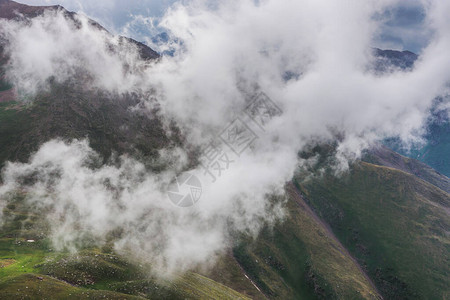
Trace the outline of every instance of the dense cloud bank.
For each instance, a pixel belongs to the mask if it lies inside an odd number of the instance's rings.
[[[152,108],[156,98],[163,120],[174,120],[191,143],[207,149],[222,149],[221,162],[228,165],[213,177],[200,167],[190,171],[200,177],[203,191],[200,200],[190,208],[176,207],[166,196],[175,175],[187,165],[186,152],[182,149],[161,154],[161,159],[171,160],[173,168],[157,174],[149,173],[133,158],[123,157],[120,164],[91,169],[88,163],[95,155],[85,140],[68,143],[49,141],[26,164],[8,163],[3,171],[4,186],[0,190],[3,204],[12,192],[20,187],[28,191],[28,200],[49,208],[55,246],[73,248],[86,236],[91,236],[101,244],[111,230],[121,228],[122,232],[115,244],[117,250],[154,265],[156,272],[181,271],[214,260],[214,256],[230,246],[230,233],[237,232],[256,234],[263,225],[283,218],[283,187],[297,168],[307,162],[298,159],[297,153],[310,143],[338,140],[334,167],[339,171],[347,169],[348,161],[359,157],[362,151],[373,143],[387,137],[398,136],[407,144],[419,141],[434,98],[448,93],[450,74],[450,21],[447,17],[450,5],[444,1],[424,1],[426,27],[432,34],[430,42],[410,72],[394,69],[381,75],[369,69],[373,61],[371,47],[381,25],[376,17],[397,1],[268,1],[229,1],[225,4],[212,5],[201,0],[172,6],[160,23],[170,34],[169,45],[176,50],[174,56],[165,56],[156,62],[142,61],[132,45],[121,45],[115,37],[89,26],[81,16],[78,28],[58,13],[49,13],[25,25],[13,21],[1,23],[11,58],[7,76],[23,94],[29,95],[47,87],[49,78],[63,82],[79,72],[89,75],[93,86],[116,93],[134,92],[142,95],[143,107]],[[248,108],[262,91],[268,96],[277,113],[267,115],[263,126],[251,118]],[[237,121],[252,141],[243,151],[234,151],[226,143],[226,135]],[[31,184],[25,185],[21,177],[39,174]],[[111,51],[111,45],[119,46],[119,50]]]

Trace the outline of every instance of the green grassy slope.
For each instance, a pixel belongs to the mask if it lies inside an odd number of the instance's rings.
[[[153,299],[246,299],[245,295],[253,299],[273,298],[280,299],[377,299],[377,293],[342,246],[332,237],[323,224],[316,219],[300,196],[296,192],[292,184],[288,189],[290,197],[288,204],[289,216],[284,223],[278,224],[273,231],[266,229],[256,241],[246,238],[240,238],[241,242],[230,255],[224,256],[215,268],[205,273],[206,277],[196,273],[189,273],[170,281],[161,281],[148,275],[148,269],[137,266],[116,255],[107,246],[102,249],[88,248],[75,254],[53,252],[47,240],[48,227],[36,210],[28,206],[20,194],[10,200],[4,211],[4,225],[0,233],[0,297],[26,297],[31,290],[41,298],[56,296],[66,298],[81,296],[119,298],[124,294]],[[30,238],[36,242],[27,242]]]
[[[237,261],[233,255],[232,251],[230,251],[222,256],[216,263],[214,267],[208,270],[198,271],[203,275],[214,280],[232,288],[237,291],[247,296],[252,299],[267,299],[266,297],[258,287],[254,285],[242,267]]]
[[[450,194],[450,179],[446,176],[438,172],[427,165],[417,160],[405,157],[383,146],[372,148],[363,159],[364,161],[375,164],[394,168],[414,175],[432,184]]]
[[[37,275],[28,273],[0,282],[0,296],[4,299],[87,299],[85,298],[94,299],[145,299],[145,298],[108,291],[102,291],[90,290],[73,286],[64,282],[45,275]]]
[[[87,248],[75,254],[54,252],[47,238],[48,228],[45,221],[34,208],[29,206],[20,195],[12,198],[4,210],[3,225],[0,231],[0,299],[78,299],[82,298],[105,299],[133,299],[137,297],[149,299],[249,299],[245,296],[213,280],[196,273],[190,273],[177,277],[170,281],[161,281],[151,276],[148,266],[142,267],[128,262],[114,253],[108,245],[101,249]]]
[[[26,161],[31,153],[38,150],[41,144],[55,138],[61,138],[67,141],[78,139],[88,138],[92,148],[102,155],[105,161],[110,158],[113,152],[120,154],[127,153],[141,157],[147,162],[149,167],[158,170],[161,166],[151,164],[161,148],[166,148],[181,144],[177,129],[173,126],[172,135],[169,139],[162,128],[162,124],[155,109],[152,117],[133,111],[128,108],[138,105],[138,101],[134,95],[118,95],[102,93],[93,89],[79,87],[75,83],[67,82],[63,84],[54,84],[49,91],[40,94],[29,104],[13,102],[0,103],[0,167],[8,160],[15,160]]]
[[[330,234],[325,225],[318,220],[297,192],[293,184],[288,184],[287,189],[289,197],[287,205],[289,213],[285,221],[277,225],[272,229],[266,228],[255,241],[249,237],[243,237],[240,244],[233,251],[234,256],[241,266],[247,276],[259,287],[266,297],[273,299],[378,299],[379,295],[340,243]]]
[[[153,278],[141,269],[129,264],[119,257],[112,253],[103,253],[96,249],[86,250],[76,254],[53,253],[41,242],[29,243],[22,239],[19,245],[18,240],[4,239],[0,240],[0,299],[26,299],[30,296],[34,299],[76,299],[89,297],[96,299],[104,298],[109,299],[132,299],[136,297],[150,299],[250,299],[243,295],[217,282],[196,273],[189,273],[170,281],[161,281]]]
[[[22,109],[18,109],[18,104],[13,102],[1,103],[0,104],[0,169],[6,160],[16,160],[20,154],[21,140],[21,136],[25,135],[30,132],[31,128],[27,115],[23,113]]]
[[[328,222],[337,236],[366,270],[386,299],[448,299],[450,295],[450,217],[450,198],[449,194],[430,184],[410,174],[394,169],[362,162],[354,165],[349,173],[341,178],[326,175],[322,178],[304,183],[299,183],[310,204],[324,220]]]

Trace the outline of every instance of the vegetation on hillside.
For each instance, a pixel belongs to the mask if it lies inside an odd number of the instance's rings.
[[[314,209],[330,226],[339,239],[367,272],[377,286],[383,296],[389,299],[446,299],[450,294],[450,241],[448,233],[450,232],[450,198],[449,194],[430,184],[410,174],[394,169],[362,162],[354,164],[348,174],[339,178],[329,174],[312,181],[297,181],[297,183]]]

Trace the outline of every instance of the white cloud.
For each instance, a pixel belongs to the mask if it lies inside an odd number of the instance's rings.
[[[96,20],[113,33],[122,33],[124,28],[128,22],[133,22],[135,17],[140,19],[145,18],[158,18],[162,16],[167,8],[177,0],[137,0],[131,1],[109,0],[99,0],[95,1],[85,0],[21,0],[16,2],[18,2],[30,5],[61,5],[70,11],[73,11],[84,14]],[[132,34],[131,38],[138,38],[142,36],[140,31],[145,29],[140,27],[139,29],[127,31]]]
[[[46,211],[52,230],[53,241],[56,248],[74,250],[88,236],[99,244],[104,242],[107,234],[114,230],[123,230],[123,235],[115,243],[117,251],[145,262],[152,263],[152,271],[159,275],[169,276],[176,272],[185,270],[207,262],[212,262],[229,244],[228,235],[231,229],[249,232],[255,234],[263,224],[262,220],[270,221],[272,216],[282,216],[281,211],[270,210],[264,198],[264,194],[272,191],[270,185],[274,181],[273,175],[267,174],[265,181],[249,178],[245,184],[236,180],[235,174],[230,173],[218,182],[213,187],[204,182],[203,191],[205,200],[188,209],[175,206],[168,199],[166,191],[177,170],[175,169],[156,174],[146,172],[144,166],[139,162],[127,157],[122,157],[119,166],[107,165],[94,169],[87,166],[98,157],[89,147],[87,141],[75,141],[69,144],[58,141],[50,141],[42,146],[38,152],[32,156],[29,163],[8,163],[3,172],[4,185],[0,189],[0,196],[6,201],[7,196],[20,186],[27,194],[27,201],[36,204]],[[30,184],[18,184],[26,177],[34,177]],[[252,159],[252,164],[259,164]]]
[[[433,98],[445,90],[449,76],[447,66],[450,60],[446,53],[448,38],[438,33],[446,30],[446,24],[434,26],[437,33],[434,42],[427,48],[413,71],[408,73],[396,72],[380,77],[368,72],[366,67],[371,59],[369,51],[379,24],[370,17],[392,3],[388,1],[350,2],[347,6],[340,2],[318,1],[264,1],[257,5],[250,1],[232,1],[212,11],[201,4],[174,7],[162,22],[176,37],[182,40],[187,50],[173,59],[168,57],[160,64],[149,70],[153,82],[160,81],[164,95],[163,107],[187,122],[201,123],[205,126],[192,126],[201,130],[208,125],[219,126],[226,123],[233,116],[232,112],[243,108],[245,104],[237,85],[244,82],[257,84],[282,106],[285,112],[273,132],[284,142],[300,141],[302,137],[317,135],[328,136],[330,127],[344,132],[349,136],[379,138],[392,135],[399,135],[407,141],[418,138],[412,134],[419,132]],[[287,83],[283,82],[283,74],[288,71],[301,73],[299,80],[291,80]],[[433,21],[439,16],[431,9],[428,19]],[[198,119],[192,120],[193,114]]]
[[[120,91],[131,90],[138,79],[136,71],[145,63],[138,59],[139,55],[136,46],[106,32],[89,25],[88,19],[82,16],[76,16],[77,25],[73,21],[67,20],[63,13],[55,11],[48,11],[47,13],[34,19],[29,25],[16,21],[0,21],[0,26],[3,30],[0,35],[8,41],[6,50],[10,56],[7,75],[20,92],[35,93],[38,89],[47,87],[49,78],[54,77],[56,81],[62,82],[81,72],[93,78],[92,85],[112,91]],[[78,30],[75,26],[81,26]]]

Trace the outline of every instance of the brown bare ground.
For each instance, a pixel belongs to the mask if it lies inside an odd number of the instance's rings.
[[[13,259],[1,259],[0,262],[0,268],[3,268],[15,263],[17,261]]]
[[[5,91],[1,91],[0,94],[0,103],[4,102],[8,102],[15,101],[17,97],[16,91],[12,88],[10,89]]]

